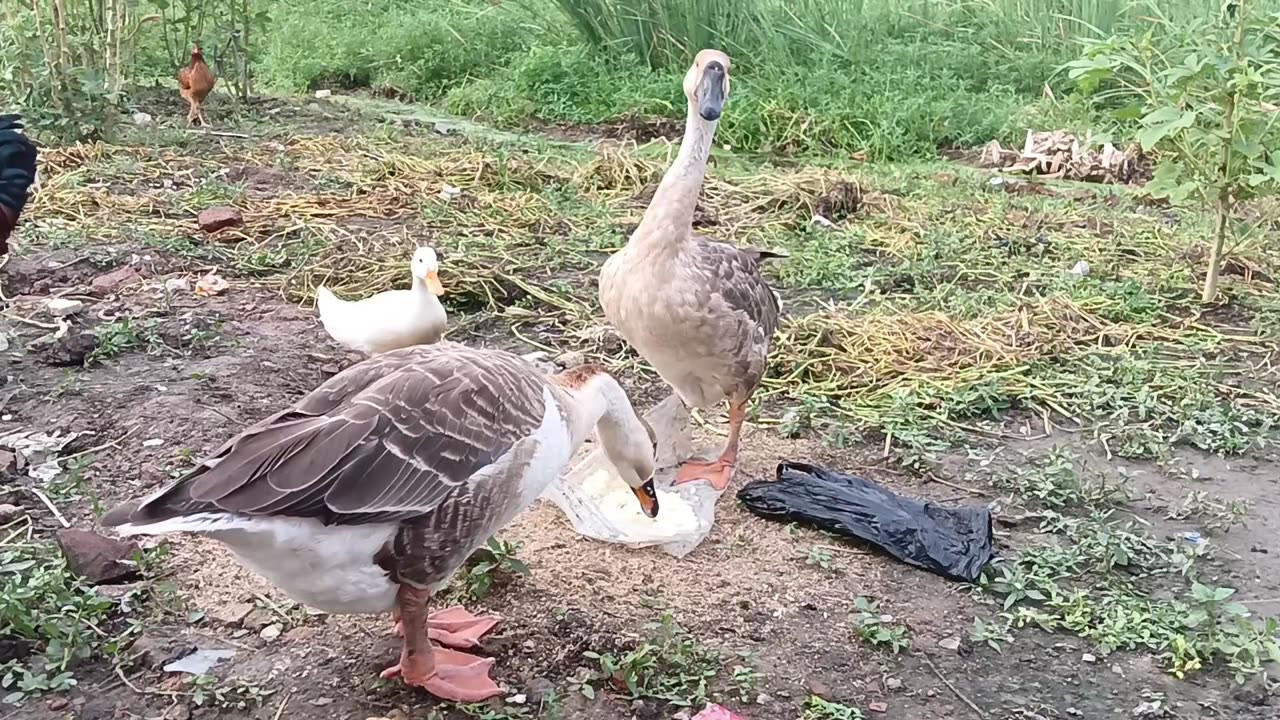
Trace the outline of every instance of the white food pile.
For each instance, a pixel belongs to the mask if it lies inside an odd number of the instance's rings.
[[[612,469],[608,462],[594,463],[592,470],[582,482],[581,489],[584,495],[592,500],[604,518],[628,540],[637,541],[665,541],[698,532],[698,520],[688,501],[676,492],[661,488],[656,491],[659,509],[657,518],[648,518],[642,511],[640,502],[631,489]]]

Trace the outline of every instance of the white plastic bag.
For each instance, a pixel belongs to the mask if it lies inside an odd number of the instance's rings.
[[[551,501],[568,517],[576,532],[588,538],[640,548],[657,545],[673,557],[682,558],[705,539],[714,523],[715,504],[720,494],[705,482],[688,483],[676,488],[671,486],[678,462],[690,456],[689,414],[679,398],[673,394],[644,415],[657,436],[657,463],[659,470],[655,476],[659,508],[658,517],[651,519],[645,517],[636,498],[596,444],[586,445],[570,470],[548,488],[543,497]]]

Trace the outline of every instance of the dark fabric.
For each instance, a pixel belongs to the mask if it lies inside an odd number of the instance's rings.
[[[0,116],[0,205],[7,209],[8,213],[0,212],[0,254],[9,252],[6,241],[26,202],[28,189],[35,182],[37,154],[36,146],[21,132],[22,126],[17,115]]]
[[[833,533],[862,540],[880,548],[901,561],[952,579],[975,582],[994,555],[991,511],[985,507],[947,507],[900,496],[869,480],[794,462],[781,462],[777,468],[777,482],[758,481],[747,484],[738,492],[738,499],[753,513],[773,520],[805,523]]]

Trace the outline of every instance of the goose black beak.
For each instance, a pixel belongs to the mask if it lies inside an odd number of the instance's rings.
[[[699,113],[704,120],[711,122],[717,121],[721,116],[725,99],[725,85],[726,71],[723,65],[716,61],[712,61],[707,63],[703,70],[698,92]]]
[[[641,508],[645,515],[650,518],[654,518],[658,515],[659,507],[653,479],[651,479],[641,486],[633,489],[634,494],[640,502]]]

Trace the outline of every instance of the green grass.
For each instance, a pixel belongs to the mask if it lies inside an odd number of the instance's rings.
[[[999,652],[1015,641],[1014,629],[1029,627],[1074,634],[1091,642],[1100,654],[1139,649],[1151,651],[1178,677],[1212,669],[1226,671],[1241,683],[1264,672],[1268,663],[1280,661],[1280,624],[1275,617],[1261,616],[1235,601],[1236,589],[1217,585],[1216,541],[1193,545],[1180,538],[1165,541],[1153,534],[1149,524],[1127,515],[1124,480],[1111,480],[1085,469],[1077,459],[1057,450],[991,466],[990,476],[1038,521],[1028,542],[1014,556],[990,565],[980,586],[999,601],[998,618],[976,621],[971,638]],[[1169,511],[1169,518],[1212,520],[1203,527],[1211,536],[1243,521],[1248,509],[1199,494]]]

